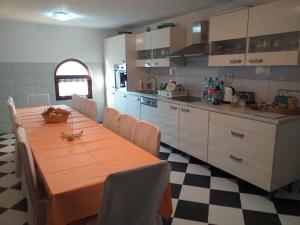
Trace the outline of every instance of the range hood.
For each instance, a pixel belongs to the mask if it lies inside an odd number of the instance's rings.
[[[193,44],[171,54],[170,58],[187,57],[203,56],[207,56],[209,54],[208,33],[208,21],[199,21],[201,22],[197,22],[193,23],[192,31],[193,43]]]

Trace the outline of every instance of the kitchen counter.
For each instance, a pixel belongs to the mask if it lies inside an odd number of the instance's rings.
[[[239,117],[254,120],[273,124],[277,124],[293,120],[297,120],[300,119],[300,116],[288,116],[280,114],[268,112],[262,112],[255,110],[253,110],[247,107],[231,108],[229,104],[214,105],[207,103],[203,101],[197,102],[188,102],[178,101],[171,98],[160,96],[156,94],[151,94],[131,91],[127,93],[156,99],[162,101],[185,106],[202,109],[207,111],[220,113]]]

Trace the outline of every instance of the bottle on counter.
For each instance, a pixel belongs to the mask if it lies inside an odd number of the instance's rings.
[[[208,84],[208,79],[206,76],[204,80],[201,84],[201,96],[202,100],[206,101],[207,100]]]
[[[208,83],[207,99],[207,102],[212,103],[213,97],[213,95],[215,91],[214,82],[212,78],[209,78]]]

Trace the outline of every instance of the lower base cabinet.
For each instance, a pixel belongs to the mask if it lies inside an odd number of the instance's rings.
[[[209,112],[205,110],[198,109],[184,106],[180,106],[179,127],[179,149],[184,152],[189,154],[203,161],[207,162],[207,158],[208,136],[208,130]]]

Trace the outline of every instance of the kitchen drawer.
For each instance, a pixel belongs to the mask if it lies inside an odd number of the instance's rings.
[[[211,113],[210,116],[210,122],[212,122],[220,124],[234,128],[240,129],[251,133],[258,134],[268,137],[275,138],[276,134],[276,125],[257,121],[248,119],[241,118],[239,117],[222,114],[218,113]]]
[[[209,129],[209,143],[241,154],[242,155],[269,165],[272,167],[275,142],[275,139],[246,131],[212,122],[210,122]]]
[[[240,178],[249,182],[257,186],[269,191],[271,187],[271,183],[272,167],[267,165],[240,155],[240,154],[230,151],[221,148],[211,144],[209,144],[208,151],[208,162],[213,165]]]

